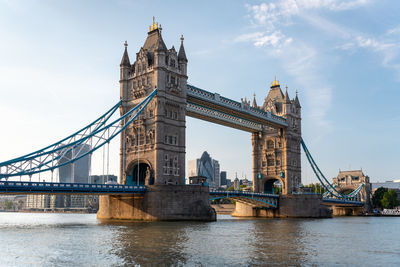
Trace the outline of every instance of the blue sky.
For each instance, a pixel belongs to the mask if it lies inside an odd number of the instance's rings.
[[[256,94],[258,105],[262,104],[275,74],[282,85],[287,85],[289,94],[293,98],[297,89],[302,106],[302,123],[303,137],[315,159],[328,178],[336,176],[339,169],[363,169],[373,182],[399,178],[400,166],[399,162],[400,98],[399,84],[400,80],[400,4],[396,1],[358,0],[203,1],[35,1],[0,0],[0,117],[1,121],[0,146],[0,162],[26,153],[58,140],[93,120],[119,100],[119,64],[123,51],[123,41],[128,40],[131,59],[143,44],[153,15],[163,28],[163,37],[167,46],[179,47],[179,37],[183,33],[188,62],[189,83],[236,100]],[[198,158],[205,149],[221,163],[221,169],[228,171],[228,178],[234,178],[235,173],[251,177],[251,151],[250,134],[199,120],[187,118],[187,159]],[[316,181],[303,155],[303,183]],[[111,171],[118,173],[118,142],[114,142]]]

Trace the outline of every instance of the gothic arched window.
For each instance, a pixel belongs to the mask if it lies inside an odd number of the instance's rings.
[[[267,143],[267,149],[274,149],[274,142],[272,140],[268,140]]]

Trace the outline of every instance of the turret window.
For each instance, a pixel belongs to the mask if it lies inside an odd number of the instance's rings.
[[[268,140],[267,143],[267,149],[274,149],[274,142],[272,140]]]
[[[274,166],[274,159],[272,155],[268,155],[267,158],[267,165],[270,166]]]
[[[173,145],[177,145],[178,143],[178,139],[176,135],[165,135],[165,144]]]
[[[174,157],[173,166],[173,175],[175,176],[179,176],[178,160],[178,156],[175,155]]]
[[[163,173],[164,175],[168,175],[169,173],[169,155],[167,154],[165,154],[165,160],[163,168]]]

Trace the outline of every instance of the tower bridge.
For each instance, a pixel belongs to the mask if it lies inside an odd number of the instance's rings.
[[[179,52],[173,47],[168,49],[163,40],[160,26],[153,21],[144,44],[136,55],[135,61],[131,63],[126,42],[120,66],[120,102],[98,119],[74,134],[48,147],[15,159],[0,163],[0,180],[24,175],[30,177],[34,174],[57,169],[92,153],[101,147],[106,147],[115,136],[120,135],[120,168],[119,185],[104,185],[104,188],[87,185],[58,185],[51,183],[13,183],[3,182],[0,186],[0,192],[16,192],[35,193],[40,192],[78,194],[92,193],[101,195],[98,218],[107,219],[174,220],[215,220],[215,212],[210,205],[210,199],[229,198],[237,200],[235,216],[287,217],[328,217],[332,214],[323,204],[322,196],[314,194],[299,194],[298,190],[301,183],[301,145],[312,166],[319,170],[301,138],[301,107],[298,95],[291,99],[286,89],[284,94],[276,78],[272,83],[262,106],[257,105],[255,97],[251,103],[245,99],[238,102],[187,83],[187,59],[182,36]],[[253,192],[209,192],[208,187],[197,185],[185,185],[186,116],[192,117],[230,127],[251,133],[253,168]],[[330,189],[337,202],[344,202],[350,205],[354,195],[338,195],[330,183],[323,185]],[[83,153],[77,153],[64,162],[59,160],[72,150],[84,146],[91,148]],[[274,181],[279,181],[282,185],[282,196],[270,194]],[[121,118],[110,122],[110,117],[119,109]]]

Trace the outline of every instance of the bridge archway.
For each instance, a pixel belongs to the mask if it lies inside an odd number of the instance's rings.
[[[154,173],[153,169],[148,161],[147,161],[142,160],[138,162],[136,161],[131,162],[128,166],[126,173],[126,185],[150,185],[154,184]]]
[[[358,186],[356,187],[342,187],[338,189],[340,190],[338,190],[341,194],[345,195],[349,194],[355,190]]]
[[[284,188],[284,183],[281,179],[275,178],[268,178],[263,181],[263,191],[264,193],[273,194],[282,193],[282,192]],[[280,192],[279,192],[274,188],[279,187],[280,187]]]

